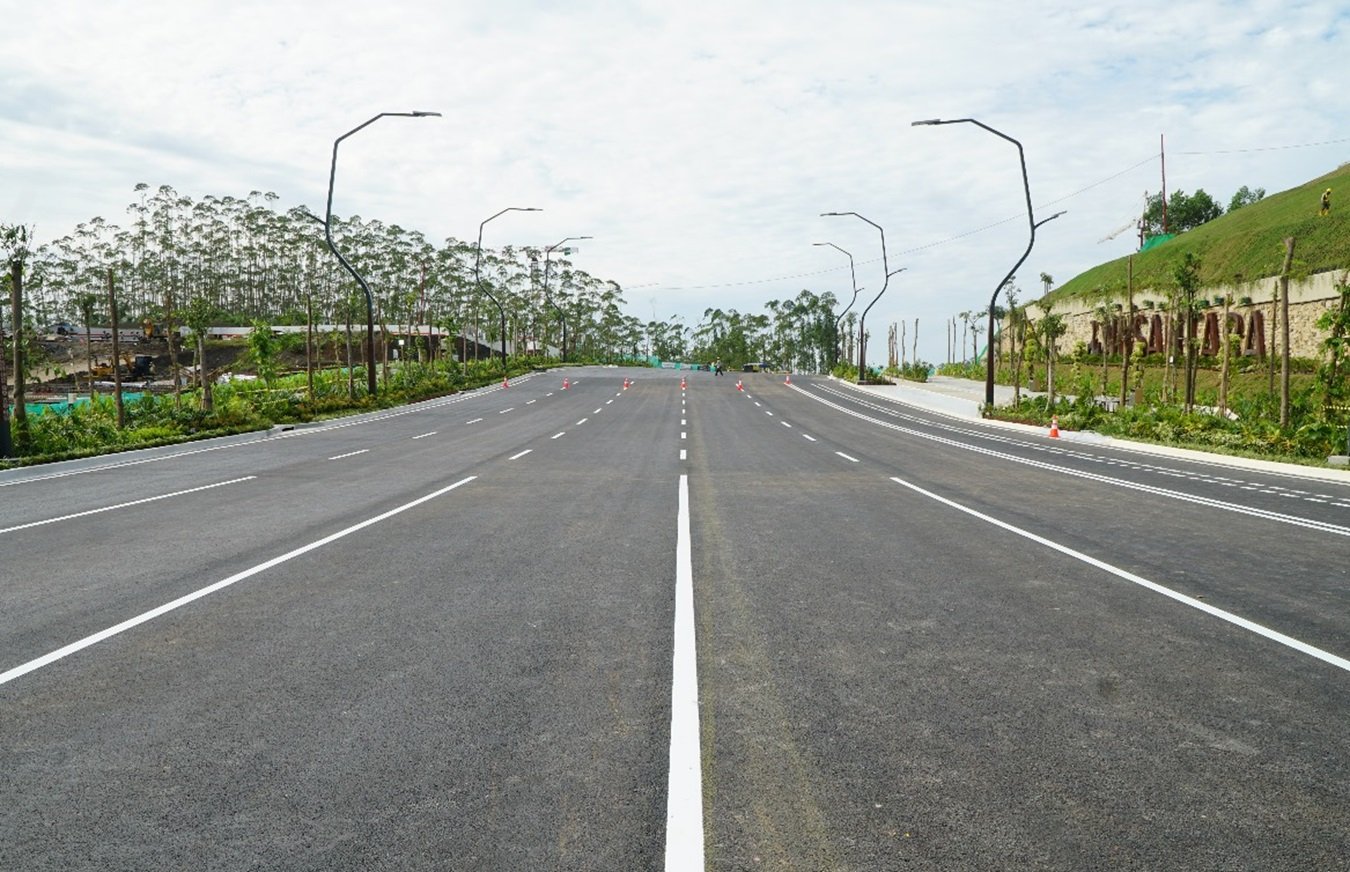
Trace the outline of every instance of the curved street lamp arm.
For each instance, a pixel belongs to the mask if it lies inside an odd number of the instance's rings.
[[[480,223],[476,247],[476,253],[474,273],[475,279],[475,287],[492,301],[499,310],[501,335],[501,351],[503,370],[507,368],[506,351],[506,315],[504,307],[498,299],[483,283],[481,279],[482,241],[483,231],[485,225],[496,218],[508,212],[515,211],[543,211],[536,207],[506,207]]]
[[[882,292],[877,295],[862,313],[862,320],[866,318],[867,314],[870,310],[880,298],[885,291],[884,286]],[[887,279],[904,271],[908,268],[906,267],[902,267],[888,274]]]
[[[831,242],[825,242],[823,243],[813,243],[813,246],[829,246],[843,253],[848,257],[850,262],[851,280],[853,292],[853,296],[849,303],[841,312],[836,320],[835,329],[836,333],[844,315],[852,308],[856,301],[860,289],[857,284],[854,259],[850,252]]]
[[[1018,140],[973,118],[949,119],[931,119],[912,122],[912,126],[920,126],[965,123],[973,124],[1017,146],[1023,182],[1029,230],[1029,240],[1026,250],[1014,266],[994,290],[988,310],[988,338],[986,376],[986,405],[992,407],[994,400],[994,312],[998,295],[1028,257],[1034,245],[1037,227],[1065,213],[1060,212],[1040,222],[1036,222],[1030,193],[1028,176],[1023,146]]]
[[[357,282],[366,297],[367,309],[367,348],[368,392],[373,398],[376,393],[376,381],[374,363],[374,328],[373,295],[366,281],[337,248],[333,242],[331,230],[332,206],[335,182],[336,164],[340,142],[386,116],[417,117],[439,117],[441,113],[416,110],[409,112],[387,112],[379,113],[335,139],[332,152],[325,216],[323,223],[326,243],[342,265]]]
[[[889,270],[884,232],[880,225],[856,212],[833,212],[821,213],[822,217],[833,216],[851,215],[860,219],[876,228],[880,234],[883,264],[883,269],[885,276],[882,287],[877,296],[862,314],[859,323],[859,358],[858,375],[860,383],[865,376],[865,357],[866,343],[865,322],[866,314],[875,303],[884,294],[888,287],[890,278],[893,273]]]
[[[549,289],[549,280],[551,261],[551,252],[562,246],[569,241],[593,239],[591,236],[580,236],[578,237],[567,237],[552,245],[545,248],[544,294],[546,303],[558,313],[562,328],[563,335],[562,340],[561,357],[565,363],[568,327],[565,312],[552,299]]]

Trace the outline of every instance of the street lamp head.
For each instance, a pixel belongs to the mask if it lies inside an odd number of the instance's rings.
[[[820,213],[820,217],[835,216],[842,216],[850,213],[836,212],[826,212],[824,213]]]
[[[432,111],[414,110],[409,114],[413,117],[442,117],[442,113]]]
[[[936,125],[944,123],[941,119],[927,119],[923,120],[917,120],[912,122],[911,126],[919,126]]]

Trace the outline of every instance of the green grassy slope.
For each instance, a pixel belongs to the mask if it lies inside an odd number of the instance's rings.
[[[1187,251],[1194,252],[1202,261],[1200,275],[1202,287],[1235,287],[1237,273],[1246,281],[1278,274],[1284,258],[1284,238],[1292,236],[1296,239],[1294,275],[1350,268],[1350,162],[1325,175],[1204,224],[1146,252],[1134,254],[1134,284],[1136,296],[1160,298],[1174,285],[1173,273]],[[1127,258],[1123,257],[1087,270],[1053,291],[1050,299],[1063,300],[1072,297],[1091,297],[1099,292],[1123,299],[1127,278]],[[1320,195],[1328,187],[1333,188],[1333,208],[1330,217],[1318,217]]]

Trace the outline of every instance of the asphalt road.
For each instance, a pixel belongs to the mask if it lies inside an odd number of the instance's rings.
[[[0,869],[501,869],[505,870],[786,869],[1350,869],[1350,486],[1062,442],[930,415],[817,378],[689,374],[593,368],[534,376],[497,388],[326,425],[0,473]]]

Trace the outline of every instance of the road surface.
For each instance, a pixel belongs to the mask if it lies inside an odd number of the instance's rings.
[[[819,378],[592,368],[533,376],[499,387],[329,424],[0,473],[0,869],[565,869],[1350,869],[1350,484],[1130,452],[934,415]]]

